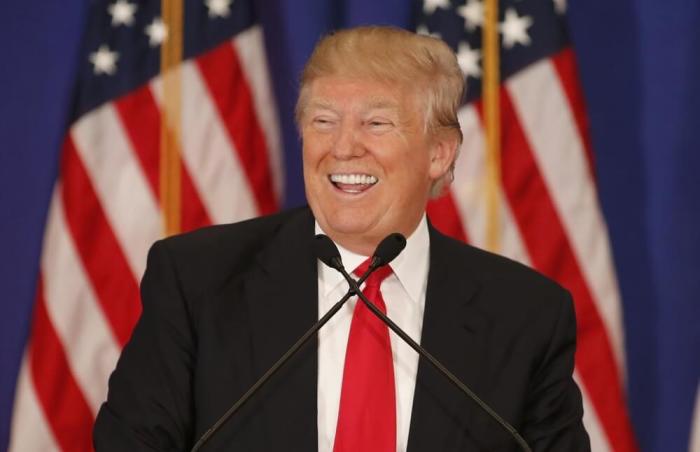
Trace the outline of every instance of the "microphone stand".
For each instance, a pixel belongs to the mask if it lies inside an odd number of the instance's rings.
[[[314,334],[321,328],[336,314],[349,298],[355,294],[355,289],[351,289],[317,322],[308,330],[267,370],[234,404],[200,437],[191,450],[191,452],[195,452],[199,450],[222,425],[246,403],[290,358],[296,354],[301,347],[305,345]],[[361,285],[366,279],[378,266],[370,266],[358,281]]]
[[[335,267],[343,276],[350,286],[351,290],[346,296],[354,292],[376,316],[414,350],[431,364],[463,393],[472,400],[511,434],[523,451],[528,452],[533,452],[524,439],[512,425],[505,420],[483,401],[478,396],[426,350],[416,342],[378,308],[368,299],[365,296],[359,287],[366,278],[366,274],[358,281],[351,277],[342,265]]]

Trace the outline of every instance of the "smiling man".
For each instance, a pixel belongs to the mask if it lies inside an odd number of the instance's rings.
[[[304,179],[309,204],[322,230],[338,243],[357,253],[370,255],[379,241],[392,231],[410,236],[422,218],[433,185],[447,174],[456,156],[461,134],[456,115],[463,89],[463,78],[452,51],[441,41],[387,28],[366,28],[336,33],[319,43],[302,76],[302,87],[297,107],[297,117],[303,140]]]
[[[325,233],[337,244],[346,267],[361,273],[366,260],[385,236],[398,231],[408,238],[406,248],[391,264],[368,278],[364,293],[520,432],[534,451],[588,451],[590,447],[582,422],[582,397],[572,378],[575,347],[575,324],[572,300],[565,290],[526,267],[447,238],[430,226],[425,214],[426,203],[449,183],[462,136],[457,118],[464,82],[454,54],[443,41],[388,27],[363,27],[335,33],[320,40],[303,73],[296,115],[303,144],[304,179],[309,207],[236,224],[213,227],[155,243],[142,284],[143,314],[110,379],[109,395],[97,418],[94,435],[97,450],[186,450],[318,319],[348,291],[343,277],[317,260],[310,249],[314,234]],[[313,345],[307,346],[210,439],[203,450],[396,451],[474,451],[517,450],[512,437],[473,402],[465,398],[370,313],[363,303],[351,299],[322,329]]]
[[[393,86],[389,83],[370,79],[357,79],[346,76],[330,75],[317,78],[307,88],[308,104],[300,107],[300,122],[304,146],[303,160],[307,198],[321,229],[327,232],[335,241],[360,254],[370,255],[381,239],[391,232],[400,232],[408,237],[415,229],[423,214],[432,182],[447,172],[455,154],[458,141],[455,133],[442,137],[430,137],[427,133],[422,112],[424,108],[416,92],[405,86]]]

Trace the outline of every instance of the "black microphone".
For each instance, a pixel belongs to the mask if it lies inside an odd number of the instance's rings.
[[[499,415],[487,404],[482,400],[467,386],[462,382],[431,354],[416,342],[368,299],[360,289],[361,281],[356,281],[347,273],[342,265],[338,266],[330,265],[322,258],[323,262],[340,272],[349,284],[351,289],[379,319],[383,322],[406,343],[422,357],[428,360],[435,368],[464,394],[473,401],[511,434],[523,451],[531,452],[531,449],[516,429]],[[406,244],[405,238],[400,233],[395,233],[386,237],[378,246],[369,269],[373,269],[386,264],[392,260],[402,251]],[[333,242],[326,237],[327,241],[335,248]],[[386,253],[379,257],[380,249]],[[378,264],[373,267],[376,258]]]
[[[406,239],[401,233],[392,233],[383,239],[377,247],[371,259],[369,268],[373,270],[390,262],[399,255],[406,245]],[[312,246],[315,254],[324,264],[339,271],[344,270],[341,257],[335,244],[327,235],[319,234],[314,237]]]
[[[316,257],[328,266],[337,270],[343,268],[342,260],[338,249],[333,241],[328,236],[321,234],[319,234],[314,237],[312,244],[312,248]]]
[[[374,268],[390,263],[392,261],[402,252],[406,245],[406,239],[401,233],[391,233],[381,241],[377,247],[372,259],[371,264]]]
[[[200,437],[191,450],[191,452],[196,452],[218,431],[225,422],[229,419],[287,362],[319,331],[340,309],[355,292],[352,287],[333,307],[295,342],[246,392]],[[316,257],[330,267],[341,270],[345,272],[339,252],[333,241],[324,235],[317,235],[314,239],[312,248]],[[401,236],[403,244],[396,252],[397,243],[401,241],[394,238],[395,245],[384,244],[382,250],[378,249],[387,239],[383,241],[375,252],[372,262],[388,262],[398,255],[405,245],[405,239]],[[358,281],[361,285],[366,279],[379,265],[371,266]]]

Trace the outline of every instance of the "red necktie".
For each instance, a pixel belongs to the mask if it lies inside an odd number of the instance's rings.
[[[387,326],[371,312],[358,297],[354,311],[347,346],[334,447],[334,452],[396,452],[396,402],[394,372],[390,339]],[[380,286],[383,280],[393,272],[388,265],[378,269],[367,278],[364,295],[386,314],[386,307],[380,291]],[[369,262],[365,261],[353,272],[360,275],[366,271]]]

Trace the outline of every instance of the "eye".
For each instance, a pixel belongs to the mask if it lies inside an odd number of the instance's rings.
[[[327,129],[331,127],[335,124],[335,120],[332,118],[325,116],[318,116],[313,118],[312,119],[312,123],[314,127],[322,129]]]
[[[391,120],[384,118],[372,118],[365,122],[366,126],[368,127],[370,131],[379,133],[391,130],[394,126],[394,124]]]

